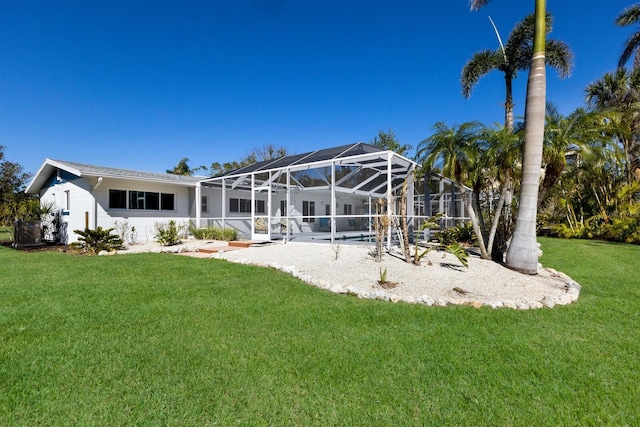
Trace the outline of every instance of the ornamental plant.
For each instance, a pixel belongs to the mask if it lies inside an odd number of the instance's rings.
[[[71,246],[93,255],[100,253],[102,251],[110,252],[122,248],[123,244],[122,238],[116,234],[110,234],[115,228],[105,229],[98,227],[94,230],[89,229],[81,230],[73,230],[76,234],[80,235],[77,242],[72,243]]]

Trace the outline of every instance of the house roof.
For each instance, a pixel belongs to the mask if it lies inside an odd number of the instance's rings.
[[[359,158],[358,164],[365,166],[377,162],[383,154],[385,154],[389,151],[364,143],[360,142],[354,144],[346,145],[313,151],[305,153],[292,155],[270,160],[259,162],[221,174],[209,179],[214,180],[218,178],[230,176],[238,176],[253,173],[288,168],[303,168],[311,165],[320,166],[324,163],[329,164],[333,161]],[[412,161],[394,153],[394,158],[407,167],[414,163]]]
[[[193,186],[204,178],[200,177],[186,176],[132,170],[99,166],[60,160],[46,159],[27,187],[26,192],[32,194],[37,194],[51,176],[58,168],[79,177],[104,177],[137,180],[150,182],[169,183],[181,185]]]
[[[255,184],[260,190],[270,187],[287,187],[294,185],[298,188],[330,188],[332,178],[326,172],[332,165],[341,170],[341,175],[335,183],[337,191],[380,197],[384,196],[389,186],[396,188],[401,185],[415,167],[415,162],[391,151],[382,149],[365,143],[360,142],[354,144],[341,146],[288,156],[277,159],[255,163],[202,181],[205,186],[213,186],[230,185],[232,189],[250,190]],[[282,180],[285,176],[285,171],[290,174],[290,181],[283,184]]]

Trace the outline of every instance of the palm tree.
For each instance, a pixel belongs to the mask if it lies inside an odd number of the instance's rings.
[[[608,129],[611,135],[619,142],[624,153],[625,169],[628,185],[635,180],[640,180],[640,142],[638,138],[640,131],[640,69],[637,68],[629,71],[624,68],[618,68],[615,72],[607,73],[600,79],[588,85],[585,91],[587,102],[593,107],[598,109],[607,116]]]
[[[535,23],[531,64],[528,77],[525,116],[525,140],[523,162],[523,174],[521,192],[517,217],[513,236],[508,249],[506,264],[509,268],[529,274],[537,274],[538,254],[536,235],[537,211],[537,202],[543,146],[546,93],[546,58],[545,54],[546,36],[546,0],[535,0]],[[485,5],[490,0],[471,0],[471,6],[472,10]]]
[[[496,50],[483,50],[474,54],[464,67],[461,74],[462,91],[465,98],[469,98],[473,89],[481,78],[493,71],[498,70],[504,74],[505,86],[505,119],[504,126],[509,130],[513,130],[514,119],[513,106],[512,83],[518,72],[528,70],[531,63],[532,50],[535,22],[533,13],[517,24],[509,35],[506,43]],[[573,55],[569,48],[564,42],[556,40],[547,40],[547,58],[548,64],[557,69],[560,78],[565,78],[569,76],[573,66]],[[547,34],[551,32],[552,20],[551,14],[546,14],[546,30]]]
[[[538,209],[540,210],[547,199],[550,190],[557,183],[567,164],[567,155],[574,157],[579,156],[583,158],[591,154],[595,147],[591,144],[602,139],[601,128],[599,124],[600,114],[580,108],[576,110],[568,116],[563,116],[554,104],[547,102],[546,124],[543,154],[544,174],[538,197]]]
[[[476,214],[468,195],[464,187],[466,181],[470,178],[476,165],[481,151],[477,144],[479,140],[478,136],[481,125],[477,122],[466,122],[459,126],[448,127],[444,122],[437,122],[433,127],[434,133],[428,138],[420,142],[417,148],[416,159],[426,170],[431,170],[435,164],[441,162],[442,173],[455,181],[460,191],[462,200],[471,220],[473,228],[479,243],[482,258],[487,259],[489,258]]]
[[[634,61],[633,69],[640,67],[640,31],[637,31],[630,36],[625,44],[625,46],[618,63],[619,68],[624,66],[633,55]],[[618,16],[615,21],[616,25],[623,27],[635,24],[640,24],[640,3],[631,6],[623,10]]]
[[[483,154],[487,160],[484,164],[493,166],[493,172],[489,175],[493,176],[493,182],[500,183],[500,197],[494,212],[491,227],[488,236],[487,251],[492,254],[492,259],[502,262],[507,236],[506,231],[500,233],[499,242],[494,252],[494,243],[505,203],[510,203],[513,186],[512,181],[514,177],[516,167],[519,163],[522,156],[522,139],[521,132],[514,132],[501,125],[494,125],[494,128],[484,128],[480,136],[487,142],[488,150]],[[506,213],[503,230],[508,226],[509,217]]]

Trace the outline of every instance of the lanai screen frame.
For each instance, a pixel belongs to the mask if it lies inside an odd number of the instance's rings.
[[[413,215],[414,186],[413,177],[417,164],[411,160],[391,151],[382,149],[363,143],[334,147],[257,163],[214,177],[203,180],[196,189],[196,200],[199,205],[201,186],[212,186],[221,188],[220,202],[223,228],[226,221],[227,205],[226,188],[246,190],[251,193],[251,216],[250,223],[252,240],[272,240],[271,227],[267,226],[266,235],[255,233],[256,218],[267,217],[267,224],[271,223],[273,209],[272,194],[278,189],[284,189],[286,193],[287,206],[290,205],[292,188],[301,188],[300,184],[292,185],[291,172],[331,167],[331,180],[326,187],[311,187],[315,189],[326,189],[331,191],[331,204],[330,223],[331,243],[335,243],[336,233],[336,193],[349,193],[367,196],[369,200],[383,198],[393,202],[408,176],[407,203],[407,215]],[[345,166],[354,167],[358,170],[365,169],[372,169],[376,178],[382,177],[382,183],[375,182],[370,178],[352,188],[340,187],[341,180],[337,181],[335,174],[336,166]],[[256,215],[256,193],[267,190],[267,198],[266,215]],[[286,230],[289,230],[291,218],[287,209],[286,216]],[[200,224],[200,209],[196,208],[196,222]],[[277,181],[285,173],[287,183],[283,184]],[[387,244],[391,245],[391,226],[387,236]],[[377,184],[376,187],[364,190],[364,186]],[[394,213],[390,208],[387,213],[391,220]],[[269,177],[266,179],[256,179],[257,175]]]

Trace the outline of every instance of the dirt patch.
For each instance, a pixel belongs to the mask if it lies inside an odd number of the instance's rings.
[[[0,246],[2,246],[28,253],[41,252],[53,251],[58,252],[69,253],[73,253],[75,254],[79,252],[68,245],[48,244],[43,245],[39,246],[22,246],[17,248],[13,247],[13,241],[1,241]]]

